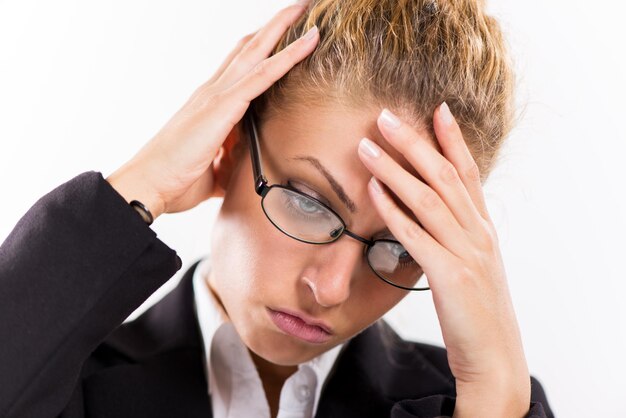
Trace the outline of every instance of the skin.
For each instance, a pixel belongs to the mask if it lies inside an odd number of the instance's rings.
[[[276,55],[267,58],[280,36],[304,10],[300,4],[282,9],[266,26],[242,39],[210,80],[199,87],[185,104],[137,154],[106,179],[127,202],[137,198],[151,210],[153,217],[187,210],[212,197],[225,197],[212,238],[212,274],[207,283],[222,303],[245,344],[249,347],[265,388],[272,415],[276,414],[280,387],[296,366],[358,333],[394,306],[406,293],[372,277],[363,257],[363,244],[345,236],[331,244],[316,246],[295,241],[274,228],[261,212],[260,197],[254,193],[249,155],[235,152],[242,144],[239,123],[250,102],[314,49],[320,36],[314,31],[310,39],[301,38]],[[530,401],[530,380],[494,228],[487,211],[477,170],[457,125],[444,104],[433,113],[436,138],[428,138],[404,121],[393,128],[385,124],[379,109],[348,109],[338,106],[308,108],[268,120],[260,128],[264,168],[271,183],[297,179],[329,200],[355,233],[369,238],[386,227],[420,264],[429,281],[450,365],[458,387],[454,417],[525,417]],[[265,313],[265,306],[300,310],[329,323],[333,328],[333,339],[324,345],[309,345],[277,331]],[[343,186],[359,210],[352,215],[339,203],[319,174],[301,162],[288,162],[285,157],[304,153],[319,157]],[[377,158],[366,157],[357,144],[366,135],[384,150]],[[384,184],[385,194],[376,192],[368,179],[374,174]],[[291,257],[274,257],[278,252]]]

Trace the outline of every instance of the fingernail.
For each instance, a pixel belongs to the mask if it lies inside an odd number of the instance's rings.
[[[307,6],[310,2],[310,0],[299,0],[295,2],[296,5]]]
[[[380,118],[381,116],[381,121],[387,126],[390,128],[394,129],[399,127],[401,123],[400,121],[392,112],[385,108],[381,113]]]
[[[308,41],[309,40],[313,39],[318,30],[317,26],[315,25],[307,31],[303,36],[304,39]]]
[[[444,101],[440,106],[440,113],[441,119],[446,126],[448,126],[452,125],[453,119],[453,117],[448,106],[446,102]]]
[[[372,176],[370,180],[371,184],[375,191],[382,194],[383,193],[384,193],[382,186],[378,180],[373,176]]]
[[[359,145],[359,149],[365,154],[373,158],[377,158],[381,155],[380,148],[375,144],[367,138],[362,138]]]

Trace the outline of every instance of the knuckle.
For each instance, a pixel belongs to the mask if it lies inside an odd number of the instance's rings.
[[[485,249],[489,251],[490,253],[498,249],[499,245],[499,240],[495,228],[491,227],[487,228],[483,240],[483,244],[485,245]]]
[[[247,41],[244,47],[246,51],[254,51],[260,48],[261,42],[259,37],[257,37],[251,36]]]
[[[193,92],[191,97],[195,97],[205,95],[207,91],[211,88],[212,84],[210,80],[208,80],[203,83],[196,88]]]
[[[416,223],[412,221],[410,221],[405,229],[405,233],[410,240],[416,239],[415,240],[422,238],[426,232],[423,228],[422,228]]]
[[[466,170],[465,168],[465,174],[466,178],[473,182],[480,181],[480,171],[477,165],[473,160],[472,162]]]
[[[188,99],[186,103],[187,106],[191,106],[198,98],[199,97],[204,94],[204,89],[206,89],[202,86],[196,88]]]
[[[436,209],[439,205],[439,197],[434,191],[430,190],[425,190],[427,191],[422,192],[421,196],[418,197],[418,206],[426,210],[431,210]]]
[[[255,65],[253,68],[253,73],[258,76],[263,78],[267,76],[269,72],[269,63],[267,60],[263,60]]]
[[[498,239],[496,231],[494,227],[486,221],[483,221],[483,226],[480,230],[476,235],[477,244],[481,251],[491,254],[499,248]]]
[[[445,183],[450,184],[456,184],[460,180],[457,172],[453,165],[447,162],[445,162],[442,166],[440,170],[440,177]]]
[[[242,50],[245,45],[247,45],[253,36],[255,34],[247,34],[239,40],[237,44],[235,49]]]
[[[252,32],[247,34],[239,41],[240,43],[241,44],[246,44],[258,33],[256,32]]]
[[[284,55],[284,56],[288,61],[293,62],[297,61],[296,58],[296,52],[298,47],[297,43],[293,43],[288,46],[288,47],[283,49],[279,54],[280,55]]]
[[[489,228],[488,230],[490,234],[492,241],[498,248],[499,246],[499,238],[497,232],[497,231],[493,225],[491,224],[489,224]]]

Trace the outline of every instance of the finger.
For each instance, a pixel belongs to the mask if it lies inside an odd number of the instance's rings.
[[[210,79],[205,83],[211,84],[221,76],[225,70],[232,62],[235,56],[239,54],[243,48],[258,32],[258,30],[245,36],[237,43],[235,47],[228,55]]]
[[[292,67],[303,59],[313,51],[319,40],[319,34],[316,26],[313,26],[307,33],[276,54],[262,61],[255,66],[253,70],[224,92],[225,96],[234,98],[242,102],[248,103],[261,94],[279,79],[289,71]]]
[[[428,232],[412,219],[394,202],[385,185],[377,182],[373,176],[368,185],[369,195],[382,219],[393,235],[413,257],[429,280],[429,285],[435,291],[437,284],[432,279],[442,276],[438,270],[444,266],[452,266],[453,255],[437,242]]]
[[[395,148],[399,150],[402,154],[424,179],[429,186],[434,189],[447,206],[461,226],[467,231],[476,232],[483,228],[480,215],[471,198],[454,165],[441,154],[427,137],[417,131],[410,125],[406,123],[387,109],[383,109],[378,119],[378,125],[386,140]]]
[[[209,95],[212,92],[209,90],[218,90],[214,84],[216,80],[220,77],[233,60],[234,58],[250,40],[258,31],[243,37],[225,59],[210,79],[201,84],[193,93],[186,103],[191,107],[200,97]]]
[[[459,224],[445,204],[434,190],[407,171],[377,145],[370,140],[364,138],[359,146],[359,153],[364,163],[377,179],[379,179],[414,213],[421,224],[436,241],[453,253],[460,256],[465,254],[469,245],[466,233]],[[378,153],[378,158],[368,154],[368,149]]]
[[[234,83],[246,74],[250,72],[252,68],[264,59],[268,57],[278,42],[285,32],[302,14],[307,8],[301,4],[289,6],[281,10],[247,42],[218,80],[220,84],[227,87]]]
[[[483,190],[478,167],[463,138],[462,133],[458,124],[451,113],[446,103],[444,102],[436,109],[433,122],[436,135],[446,158],[457,168],[457,172],[476,208],[484,220],[490,221],[490,219],[485,202]]]

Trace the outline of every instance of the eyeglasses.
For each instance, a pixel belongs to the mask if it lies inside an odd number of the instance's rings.
[[[344,221],[334,210],[319,200],[289,185],[274,184],[269,186],[262,169],[259,143],[254,111],[251,105],[243,117],[244,127],[248,134],[250,148],[255,190],[261,198],[261,206],[266,216],[275,227],[288,236],[299,241],[311,244],[327,244],[335,241],[345,234],[365,244],[365,254],[368,264],[377,277],[389,284],[401,289],[414,291],[429,290],[427,280],[423,275],[420,265],[416,262],[398,241],[389,239],[368,240],[355,234],[347,229]]]

